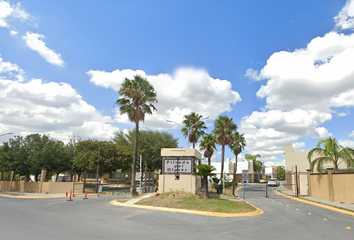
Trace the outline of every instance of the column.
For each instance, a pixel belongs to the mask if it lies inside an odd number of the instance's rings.
[[[333,168],[327,168],[328,172],[328,187],[329,197],[329,201],[334,201],[333,183],[332,172],[333,172]]]

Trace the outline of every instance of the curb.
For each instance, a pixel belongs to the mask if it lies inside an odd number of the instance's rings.
[[[31,196],[17,195],[13,195],[1,194],[0,192],[0,197],[16,198],[21,199],[47,199],[64,198],[68,198],[65,194],[62,196]],[[86,195],[84,194],[75,194],[75,196],[73,196],[73,198],[78,197],[83,197]],[[100,195],[104,195],[111,194],[110,192],[105,192],[107,193],[100,193]],[[93,194],[87,194],[87,196],[97,196],[97,194],[95,193]]]
[[[249,203],[247,203],[257,209],[253,212],[241,213],[226,213],[208,212],[192,210],[181,209],[162,207],[157,207],[142,205],[130,204],[117,202],[113,200],[109,203],[116,206],[127,207],[131,207],[135,208],[151,210],[164,211],[171,212],[184,213],[198,215],[206,216],[219,217],[228,217],[226,218],[242,217],[255,216],[263,214],[264,212],[260,209],[253,205]]]
[[[330,210],[345,214],[352,216],[354,216],[354,212],[353,212],[347,210],[341,209],[331,206],[330,206],[324,204],[313,202],[309,200],[299,198],[291,196],[288,195],[283,193],[277,192],[277,194],[287,198],[295,200],[301,202],[316,206]]]

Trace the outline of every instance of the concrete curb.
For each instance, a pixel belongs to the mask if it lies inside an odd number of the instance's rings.
[[[295,200],[301,202],[309,204],[323,208],[338,212],[352,216],[354,216],[354,212],[349,211],[347,210],[341,209],[334,207],[319,203],[310,201],[310,200],[303,199],[291,196],[288,195],[283,193],[277,192],[277,194],[287,198]]]
[[[255,216],[263,214],[264,212],[260,209],[253,205],[249,203],[247,203],[257,209],[253,212],[241,213],[226,213],[208,212],[192,210],[181,209],[171,208],[161,207],[157,207],[142,205],[130,204],[117,202],[113,200],[109,203],[116,206],[126,207],[130,207],[142,209],[152,210],[163,211],[174,212],[191,214],[198,215],[206,216],[219,217],[228,217],[226,218],[242,217]]]

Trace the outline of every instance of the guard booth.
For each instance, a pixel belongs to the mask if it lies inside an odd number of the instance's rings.
[[[186,192],[196,194],[201,190],[201,176],[193,176],[193,172],[195,172],[195,167],[200,161],[202,156],[200,152],[195,149],[191,148],[161,148],[161,154],[162,164],[161,173],[159,177],[159,181],[158,192],[161,193],[175,191]]]

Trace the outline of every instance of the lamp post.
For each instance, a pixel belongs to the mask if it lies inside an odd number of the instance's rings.
[[[203,118],[198,121],[191,126],[189,127],[187,127],[188,133],[188,135],[190,135],[190,131],[194,126],[200,122],[209,118],[210,117],[207,117]],[[184,127],[183,125],[171,120],[166,120],[166,122],[174,123],[180,126]],[[189,147],[189,140],[188,142],[188,149]]]
[[[0,137],[5,135],[12,134],[14,133],[9,132],[11,133],[8,133],[0,134]]]

